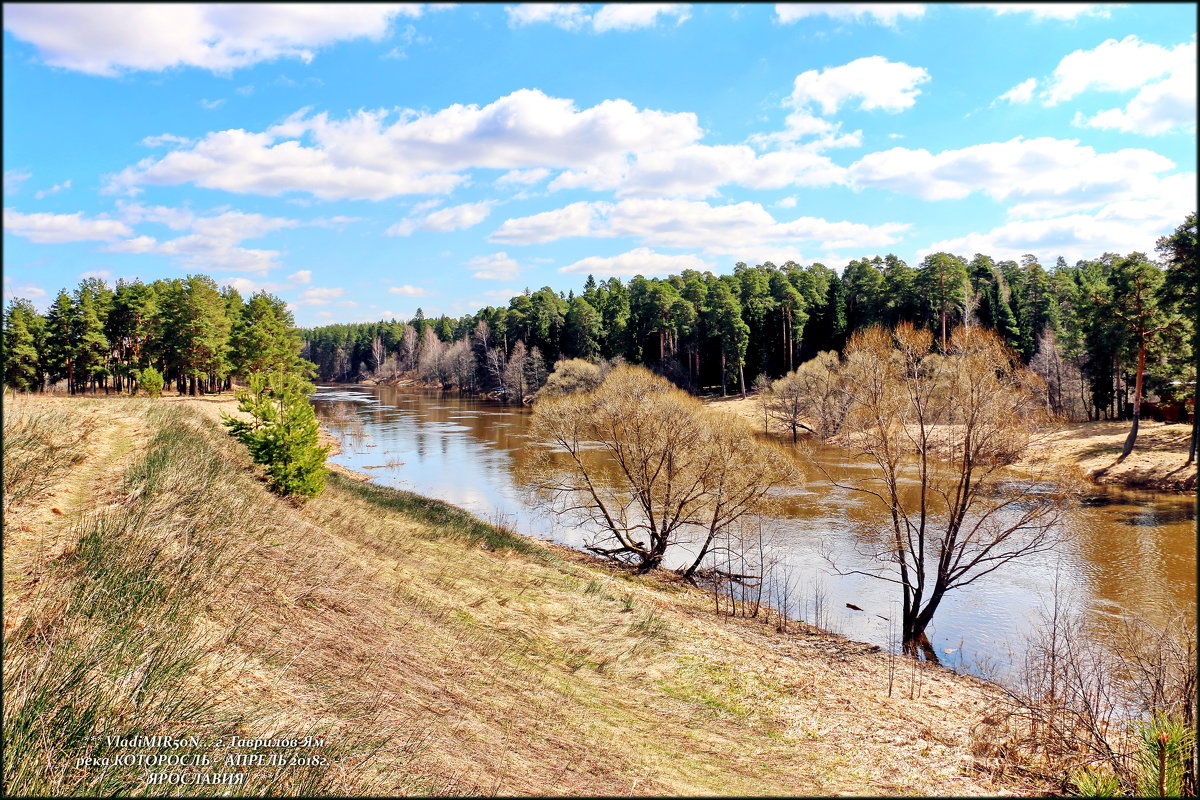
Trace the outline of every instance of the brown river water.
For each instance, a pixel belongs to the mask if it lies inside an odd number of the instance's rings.
[[[1063,543],[1053,551],[1026,557],[947,595],[931,625],[930,638],[947,667],[984,674],[1003,674],[1020,654],[1026,637],[1042,624],[1040,615],[1053,599],[1055,585],[1085,613],[1094,634],[1102,637],[1116,615],[1133,615],[1156,622],[1196,626],[1197,562],[1194,496],[1096,489],[1063,518]],[[321,386],[313,399],[317,412],[340,442],[341,452],[329,460],[369,475],[375,482],[447,501],[488,520],[506,523],[522,533],[581,548],[594,534],[533,507],[519,483],[536,445],[529,436],[530,410],[444,393],[400,387]],[[776,563],[774,598],[787,577],[789,614],[858,640],[894,648],[900,599],[897,585],[866,576],[837,573],[872,565],[861,552],[874,527],[885,521],[875,500],[831,485],[814,466],[802,463],[806,480],[792,492],[786,516],[767,521],[769,550]],[[809,454],[832,474],[856,469],[844,449],[820,446]]]

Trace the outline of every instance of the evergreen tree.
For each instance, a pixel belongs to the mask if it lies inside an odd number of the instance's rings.
[[[268,374],[252,373],[249,377],[249,389],[238,394],[239,410],[252,416],[249,422],[225,415],[224,424],[230,428],[230,433],[246,444],[254,460],[265,465],[271,489],[279,494],[303,498],[314,497],[322,491],[325,481],[325,459],[329,448],[319,446],[319,426],[308,395],[315,389],[302,378],[292,373],[280,371]]]
[[[4,315],[3,344],[3,373],[4,383],[15,390],[30,391],[41,388],[41,357],[37,347],[41,323],[41,319],[29,301],[22,299],[12,299]]]

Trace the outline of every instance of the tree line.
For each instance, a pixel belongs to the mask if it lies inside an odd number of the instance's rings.
[[[85,278],[71,294],[63,288],[43,315],[26,299],[13,299],[4,313],[4,383],[14,390],[37,391],[64,382],[69,393],[133,391],[143,373],[158,372],[167,388],[194,395],[229,390],[234,378],[277,371],[310,374],[313,367],[298,356],[302,345],[292,316],[284,300],[262,291],[245,300],[234,287],[220,287],[207,275],[190,275],[185,278],[144,282],[119,280],[113,289],[101,278]]]
[[[1069,265],[1061,258],[1049,269],[1030,254],[1017,261],[933,253],[914,268],[892,254],[851,260],[839,274],[823,264],[738,264],[728,276],[687,269],[665,278],[587,279],[581,294],[556,292],[548,287],[514,296],[507,306],[489,306],[462,317],[426,318],[420,308],[411,320],[327,326],[303,330],[304,356],[316,364],[320,380],[351,381],[415,371],[424,380],[517,401],[536,390],[558,359],[617,359],[646,366],[691,392],[742,391],[759,375],[775,379],[824,351],[841,352],[852,334],[868,328],[906,323],[935,332],[939,350],[946,350],[948,331],[959,325],[993,329],[1047,384],[1047,402],[1053,411],[1072,420],[1130,418],[1141,391],[1133,391],[1138,381],[1170,406],[1165,413],[1182,416],[1182,403],[1194,394],[1196,313],[1195,217],[1193,213],[1174,233],[1159,240],[1160,261],[1137,252],[1123,256],[1111,253]]]

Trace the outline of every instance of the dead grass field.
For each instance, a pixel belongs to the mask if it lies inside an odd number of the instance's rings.
[[[88,457],[41,495],[6,514],[4,522],[5,641],[21,619],[60,619],[65,610],[51,603],[57,564],[71,561],[75,522],[140,501],[168,516],[173,498],[167,489],[141,500],[120,477],[148,454],[167,405],[180,410],[175,420],[218,456],[208,468],[228,508],[181,546],[224,552],[213,583],[203,584],[190,630],[208,655],[185,679],[201,688],[220,683],[219,701],[229,707],[255,706],[240,732],[252,736],[275,730],[321,729],[334,739],[369,732],[386,740],[331,790],[344,794],[751,795],[968,795],[1021,793],[1023,787],[994,781],[972,753],[974,736],[995,696],[988,685],[935,667],[911,665],[859,643],[799,625],[784,635],[759,621],[716,616],[706,593],[662,578],[634,576],[570,550],[525,539],[438,502],[362,482],[362,477],[335,471],[323,495],[300,507],[269,494],[244,451],[215,424],[220,411],[235,409],[231,398],[143,399],[19,398],[19,402],[60,404],[95,421]],[[172,478],[179,494],[188,492],[188,467]],[[215,501],[201,499],[188,509],[206,508]]]
[[[1049,464],[1066,471],[1062,475],[1069,479],[1081,478],[1096,483],[1166,491],[1195,491],[1197,478],[1196,464],[1184,468],[1191,431],[1190,424],[1147,421],[1140,422],[1139,434],[1134,452],[1123,461],[1118,460],[1131,423],[1123,421],[1070,423],[1041,437],[1030,453],[1030,457],[1042,465]],[[746,418],[759,430],[763,429],[763,412],[757,396],[742,397],[735,395],[708,401],[713,405]],[[768,430],[775,435],[791,437],[774,422],[768,422]]]

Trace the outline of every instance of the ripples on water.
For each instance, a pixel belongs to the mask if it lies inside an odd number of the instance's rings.
[[[1055,581],[1080,600],[1100,633],[1114,614],[1133,614],[1159,623],[1178,615],[1184,625],[1196,625],[1196,548],[1195,509],[1192,497],[1096,489],[1062,520],[1066,544],[1058,550],[1013,563],[969,586],[948,594],[934,620],[929,637],[948,666],[977,671],[985,663],[1004,670],[1011,653],[1038,622],[1039,611],[1050,603]],[[446,394],[393,387],[319,387],[314,400],[319,414],[340,442],[343,451],[330,459],[352,469],[369,469],[372,481],[445,500],[487,519],[503,519],[524,533],[579,547],[589,538],[579,527],[531,508],[518,480],[531,452],[530,411]],[[787,516],[768,522],[774,555],[792,584],[790,613],[859,640],[892,647],[900,614],[898,586],[862,575],[838,575],[830,566],[830,558],[843,569],[863,569],[874,564],[859,552],[890,525],[870,498],[830,484],[815,467],[804,465],[805,485],[792,490]],[[847,460],[846,450],[817,446],[810,452],[829,472],[861,472],[864,468]],[[862,612],[846,609],[846,602],[863,608]]]

